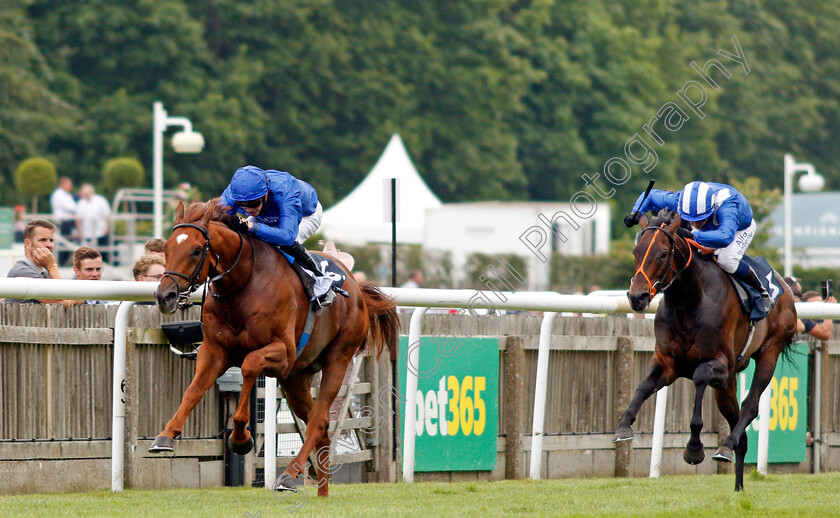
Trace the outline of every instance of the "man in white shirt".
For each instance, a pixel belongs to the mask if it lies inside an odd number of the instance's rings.
[[[50,202],[52,209],[53,218],[61,236],[68,239],[72,239],[77,226],[76,222],[77,208],[77,204],[71,193],[72,187],[72,182],[70,178],[66,177],[60,177],[58,186],[52,193],[50,197]],[[70,251],[60,251],[58,259],[59,264],[64,264],[70,256]]]
[[[81,186],[79,193],[80,198],[77,205],[77,214],[80,224],[80,235],[82,245],[93,247],[100,250],[109,248],[109,221],[111,214],[110,204],[103,196],[96,194],[93,186],[87,182]],[[102,259],[107,263],[110,255],[106,252],[102,252]]]

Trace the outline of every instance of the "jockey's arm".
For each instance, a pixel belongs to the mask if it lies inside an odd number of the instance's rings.
[[[678,205],[678,201],[679,193],[656,189],[652,189],[647,198],[642,203],[642,198],[644,197],[644,193],[640,195],[634,204],[631,213],[637,212],[644,213],[651,211],[658,211],[666,208],[677,213]]]
[[[288,246],[294,244],[297,237],[301,218],[301,209],[299,200],[295,199],[287,200],[280,209],[279,219],[276,227],[262,223],[258,217],[254,222],[253,231],[258,238],[273,244],[280,246]]]
[[[256,220],[254,222],[253,231],[258,238],[262,240],[278,246],[287,246],[291,245],[295,242],[298,232],[297,228],[299,224],[294,224],[293,228],[289,226],[288,218],[282,218],[279,227],[274,227]]]
[[[738,217],[737,210],[732,207],[724,205],[719,208],[715,216],[718,222],[717,228],[709,230],[702,230],[695,233],[695,240],[702,245],[713,248],[723,248],[730,245],[734,239],[735,234],[738,229]]]

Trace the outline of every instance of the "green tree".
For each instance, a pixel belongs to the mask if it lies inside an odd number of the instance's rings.
[[[46,159],[41,157],[31,157],[20,163],[15,172],[15,185],[18,192],[23,195],[32,197],[32,213],[38,213],[37,203],[38,201],[38,196],[43,196],[48,194],[55,188],[58,179],[56,169],[53,163]]]
[[[49,84],[52,78],[52,72],[40,51],[31,38],[31,26],[23,8],[24,2],[16,0],[5,3],[0,12],[0,193],[0,203],[14,202],[11,173],[15,170],[15,165],[28,156],[44,153],[49,138],[67,129],[72,121],[73,108],[50,90]]]
[[[128,157],[110,159],[103,168],[103,176],[106,196],[111,197],[121,188],[140,187],[144,182],[144,170],[142,165],[137,159]]]

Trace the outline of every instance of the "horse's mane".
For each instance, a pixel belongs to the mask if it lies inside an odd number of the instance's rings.
[[[208,211],[210,214],[206,221],[218,221],[232,228],[233,215],[226,212],[231,208],[220,203],[220,198],[215,198],[205,202],[195,202],[190,204],[185,210],[184,219],[184,223],[195,223],[200,221],[207,217]]]
[[[663,223],[667,226],[671,224],[678,215],[674,212],[667,209],[663,209],[656,213],[649,222],[648,225],[657,227],[663,224]]]

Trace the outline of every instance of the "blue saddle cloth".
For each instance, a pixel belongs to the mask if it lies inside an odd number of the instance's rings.
[[[761,295],[757,290],[731,275],[729,275],[739,295],[743,310],[748,313],[751,320],[756,321],[763,319],[769,314],[764,311],[764,306]],[[746,262],[753,268],[762,284],[773,299],[777,301],[779,296],[783,293],[784,289],[780,283],[779,278],[776,273],[763,256],[758,256],[754,258],[744,255],[742,260]]]
[[[324,277],[332,281],[326,289],[341,288],[346,279],[346,275],[342,269],[333,261],[323,256],[313,255],[313,260],[317,260],[325,274]],[[314,324],[316,309],[315,302],[310,302],[310,305],[302,334],[296,349],[296,358],[300,356],[305,347],[308,343]],[[278,247],[277,249],[285,256],[293,268],[305,271],[310,275],[314,275],[296,262],[294,258]],[[316,291],[316,296],[321,294]]]

